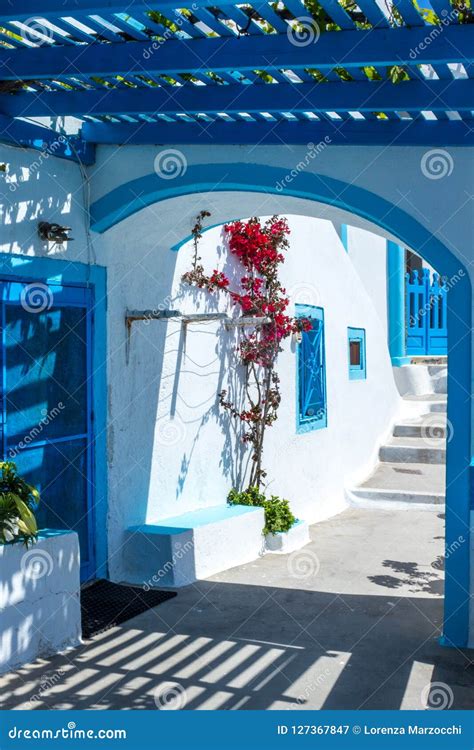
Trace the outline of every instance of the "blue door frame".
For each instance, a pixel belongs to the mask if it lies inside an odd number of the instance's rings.
[[[2,417],[3,433],[1,445],[4,459],[17,460],[20,466],[29,449],[54,450],[55,445],[84,441],[86,447],[83,452],[87,470],[86,490],[87,520],[87,548],[83,537],[82,544],[84,561],[81,565],[81,580],[107,576],[106,513],[107,509],[106,442],[106,280],[105,268],[57,260],[10,255],[0,258],[0,281],[2,293],[2,350],[5,351],[5,311],[8,306],[22,305],[25,310],[23,292],[30,284],[32,295],[36,289],[51,295],[52,309],[62,309],[83,308],[86,336],[87,405],[86,431],[79,433],[68,433],[66,438],[37,440],[25,450],[18,450],[18,457],[12,456],[12,445],[8,439],[5,398],[3,400]],[[6,356],[2,360],[2,392],[6,393]]]

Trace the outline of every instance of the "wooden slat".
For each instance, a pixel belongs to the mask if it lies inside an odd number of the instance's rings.
[[[125,142],[143,144],[204,144],[245,144],[268,143],[306,144],[323,142],[325,137],[329,137],[331,145],[381,145],[396,144],[429,146],[444,145],[474,145],[474,132],[465,123],[410,121],[352,121],[338,122],[302,120],[296,123],[276,120],[266,121],[262,120],[254,122],[227,122],[217,121],[206,125],[186,123],[172,124],[163,122],[154,124],[145,123],[138,129],[132,125],[85,124],[81,136],[87,141],[99,143],[119,144]]]
[[[226,111],[230,112],[239,109],[246,111],[292,111],[310,109],[325,111],[332,110],[388,111],[409,110],[419,111],[423,109],[469,111],[473,108],[474,94],[474,80],[451,81],[448,87],[444,81],[419,82],[415,81],[395,85],[390,82],[348,82],[344,83],[252,85],[218,86],[199,87],[187,85],[177,88],[172,100],[162,90],[140,89],[130,89],[126,91],[110,91],[30,95],[26,93],[19,93],[14,96],[4,95],[0,97],[0,112],[14,117],[35,116],[98,114],[123,114],[165,112]]]
[[[327,70],[339,65],[346,68],[398,64],[443,64],[462,60],[465,64],[474,61],[474,46],[472,42],[472,28],[468,25],[445,28],[434,44],[423,45],[426,35],[426,26],[413,29],[329,32],[322,34],[316,44],[296,46],[284,35],[271,34],[238,38],[214,39],[203,38],[188,40],[169,39],[155,49],[151,47],[153,41],[110,44],[92,44],[88,47],[56,47],[7,50],[0,58],[0,78],[24,79],[45,78],[61,74],[67,69],[78,68],[85,74],[125,73],[136,66],[137,61],[143,60],[144,66],[151,74],[179,68],[192,72],[199,72],[204,66],[218,71],[263,69],[271,63],[273,67],[295,69],[307,67]],[[413,60],[413,49],[420,51]],[[89,26],[96,28],[95,24],[90,21]]]

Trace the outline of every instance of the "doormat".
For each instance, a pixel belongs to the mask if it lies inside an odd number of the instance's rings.
[[[99,633],[114,627],[176,596],[177,592],[153,590],[144,591],[142,588],[118,584],[104,579],[100,579],[81,589],[82,634],[84,638],[88,639]]]

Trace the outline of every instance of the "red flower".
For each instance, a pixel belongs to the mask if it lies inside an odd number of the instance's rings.
[[[220,272],[215,268],[212,274],[208,280],[207,287],[209,291],[213,291],[217,288],[218,289],[226,289],[229,285],[229,280],[224,273]]]

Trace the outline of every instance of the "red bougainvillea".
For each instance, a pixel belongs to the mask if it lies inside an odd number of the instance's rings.
[[[290,232],[286,219],[274,216],[263,223],[256,217],[243,221],[236,221],[224,226],[230,252],[241,263],[245,270],[238,289],[230,289],[230,282],[223,272],[214,269],[211,275],[206,275],[198,253],[198,244],[202,235],[203,221],[209,214],[206,210],[198,215],[192,232],[194,241],[194,254],[192,270],[182,275],[183,282],[205,289],[210,292],[222,291],[229,295],[233,303],[241,309],[242,317],[249,318],[249,326],[242,328],[243,333],[237,350],[242,364],[245,368],[246,404],[237,406],[224,390],[219,395],[221,406],[244,425],[242,439],[253,447],[252,467],[249,479],[249,487],[259,487],[267,474],[262,467],[263,441],[266,427],[271,426],[276,419],[281,398],[278,375],[275,370],[276,360],[283,340],[298,331],[311,329],[310,320],[296,319],[288,314],[289,300],[279,278],[279,268],[285,259],[284,254],[289,245],[288,238]]]

